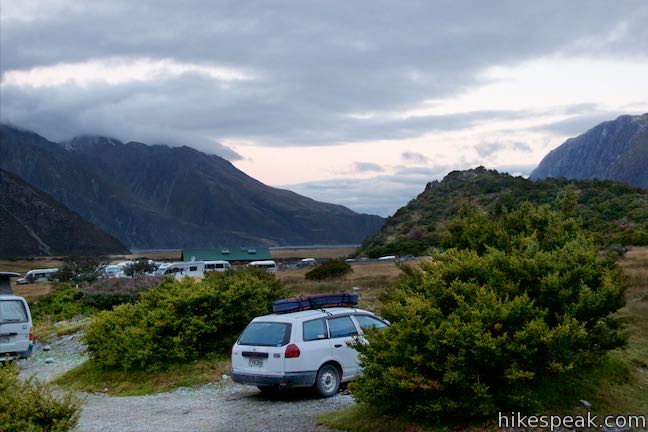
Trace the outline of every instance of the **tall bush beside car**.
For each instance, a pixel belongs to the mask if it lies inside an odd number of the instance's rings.
[[[79,419],[80,401],[70,393],[62,397],[55,397],[49,385],[33,379],[22,381],[18,378],[18,370],[14,365],[8,364],[0,367],[0,431],[13,432],[65,432],[75,428]]]
[[[208,273],[202,281],[186,278],[179,282],[172,278],[164,278],[159,286],[141,294],[139,303],[117,306],[111,311],[98,313],[83,335],[91,358],[99,367],[125,370],[162,368],[167,365],[195,359],[210,353],[226,353],[242,330],[253,317],[271,312],[271,302],[288,294],[275,276],[261,270],[246,270]]]
[[[472,241],[471,233],[478,232],[468,213],[453,221],[447,238],[456,238],[461,245],[478,245],[473,249],[451,249],[435,255],[415,268],[405,268],[406,276],[385,294],[383,314],[393,325],[385,331],[369,335],[370,345],[357,345],[365,375],[353,385],[356,398],[389,412],[404,412],[416,416],[433,417],[490,415],[500,410],[537,409],[536,385],[594,361],[602,352],[622,344],[624,340],[618,330],[619,324],[609,316],[622,305],[623,290],[618,271],[613,263],[601,257],[573,220],[542,207],[524,206],[520,210],[497,217],[490,215],[494,221],[482,226],[491,233],[479,233],[480,239],[495,239],[498,249]]]

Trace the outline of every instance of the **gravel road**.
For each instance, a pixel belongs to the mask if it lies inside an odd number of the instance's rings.
[[[181,388],[171,392],[145,396],[123,397],[113,397],[100,394],[79,394],[84,403],[77,431],[82,432],[128,432],[153,431],[157,432],[226,431],[328,431],[315,423],[314,415],[338,409],[355,403],[352,396],[340,393],[333,398],[321,399],[306,391],[296,391],[270,398],[264,396],[254,387],[237,385],[226,380],[215,384],[210,384],[197,388]],[[22,378],[34,375],[39,380],[47,381],[81,363],[87,358],[83,345],[79,341],[80,334],[62,337],[51,344],[51,351],[45,352],[42,345],[37,344],[32,358],[19,362]]]

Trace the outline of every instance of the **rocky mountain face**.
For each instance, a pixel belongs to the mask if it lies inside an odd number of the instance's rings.
[[[92,223],[118,238],[131,249],[198,247],[237,245],[353,244],[379,229],[384,220],[377,216],[358,214],[342,206],[318,202],[289,191],[270,187],[248,176],[220,157],[203,153],[189,147],[171,147],[133,142],[124,143],[107,137],[78,137],[64,143],[53,143],[35,133],[0,124],[0,167],[16,174],[35,186],[42,189]]]
[[[116,239],[90,224],[42,191],[33,187],[17,176],[0,168],[0,258],[52,255],[94,255],[128,253],[128,249]]]
[[[623,115],[614,120],[602,123],[598,125],[577,137],[569,139],[563,144],[549,153],[532,173],[529,178],[534,180],[552,177],[556,178],[561,177],[577,179],[608,179],[627,183],[639,187],[648,188],[648,114],[637,116]]]

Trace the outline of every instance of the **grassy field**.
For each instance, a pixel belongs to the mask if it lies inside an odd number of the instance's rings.
[[[543,403],[547,408],[545,414],[576,415],[586,415],[587,409],[581,405],[580,400],[588,400],[592,405],[591,412],[596,415],[648,415],[648,248],[634,248],[619,263],[628,279],[628,288],[626,292],[626,306],[617,312],[624,322],[629,338],[627,346],[612,351],[594,368],[578,371],[572,375],[543,389],[542,394]],[[449,430],[447,426],[434,426],[417,423],[402,417],[381,415],[372,408],[364,405],[355,405],[344,409],[319,416],[319,422],[330,428],[360,432],[376,432],[398,430],[414,432]],[[499,430],[497,426],[497,419],[474,425],[453,425],[450,429],[458,428],[475,431]]]
[[[322,281],[305,280],[305,273],[312,268],[303,268],[298,270],[277,272],[277,276],[290,290],[294,296],[302,295],[344,291],[349,292],[356,291],[359,295],[359,307],[379,312],[380,306],[378,294],[397,279],[402,272],[393,262],[373,262],[365,264],[352,264],[352,272],[342,278]],[[355,286],[358,290],[352,290]]]

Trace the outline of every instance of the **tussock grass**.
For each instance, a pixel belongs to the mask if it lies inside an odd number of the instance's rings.
[[[197,387],[209,383],[220,383],[222,375],[230,373],[230,358],[215,357],[187,363],[169,366],[166,370],[152,372],[146,371],[125,371],[102,370],[89,360],[67,372],[54,380],[53,383],[68,390],[96,393],[103,393],[113,396],[130,396],[151,394],[169,391],[179,387]]]

